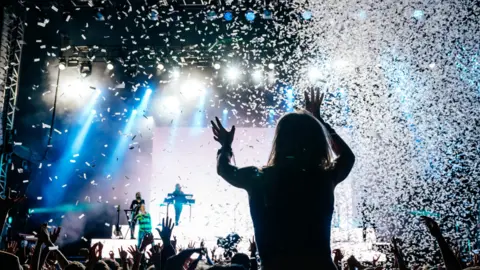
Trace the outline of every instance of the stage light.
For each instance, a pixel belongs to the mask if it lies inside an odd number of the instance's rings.
[[[320,79],[321,75],[321,71],[316,67],[311,67],[308,72],[308,76],[310,80],[311,81],[313,82],[319,79]]]
[[[96,15],[96,19],[99,21],[105,21],[105,16],[103,14],[101,9],[99,9]]]
[[[224,13],[224,19],[227,21],[232,21],[233,19],[233,13],[229,11],[228,11]]]
[[[247,11],[245,15],[245,16],[247,20],[248,21],[252,22],[254,21],[256,16],[254,12],[250,10],[251,11]]]
[[[189,99],[197,98],[197,97],[201,96],[205,93],[205,89],[199,81],[192,79],[183,83],[180,89],[183,96]]]
[[[179,70],[177,69],[173,70],[171,73],[171,77],[174,79],[178,79],[180,76],[181,75]]]
[[[133,115],[136,115],[138,113],[136,109],[135,108],[132,112]]]
[[[223,111],[223,114],[228,114],[228,109],[225,108]]]
[[[152,89],[148,88],[146,91],[146,96],[150,96],[152,93],[153,92]]]
[[[66,62],[65,58],[61,57],[63,58],[60,58],[59,65],[59,69],[61,70],[65,70],[66,68]]]
[[[162,70],[164,70],[164,65],[162,63],[158,63],[157,65],[157,69],[161,71]]]
[[[97,113],[95,109],[92,109],[91,112],[94,116],[96,113]]]
[[[169,96],[163,99],[162,105],[167,113],[178,113],[180,110],[180,103],[178,99],[174,96]]]
[[[219,70],[221,67],[222,66],[218,63],[216,63],[213,65],[214,69]]]
[[[421,10],[415,10],[413,13],[413,17],[417,19],[421,19],[424,15],[424,12]]]
[[[265,11],[264,9],[263,18],[268,20],[273,18],[273,12],[270,10],[266,9]]]
[[[273,70],[275,67],[275,65],[273,63],[269,63],[268,66],[269,69]]]
[[[263,78],[263,71],[259,69],[260,70],[255,70],[252,74],[252,78],[253,78],[255,82],[261,82],[261,81]]]
[[[274,109],[270,109],[269,113],[270,115],[274,115],[275,114],[275,110]]]
[[[149,19],[154,21],[158,21],[158,11],[154,9],[153,8],[149,15]]]
[[[85,61],[80,64],[80,73],[82,77],[86,77],[90,75],[91,75],[92,71],[92,63],[89,61]]]
[[[228,79],[232,81],[236,81],[240,76],[240,70],[238,68],[234,67],[230,67],[227,72],[227,74],[226,74]]]
[[[207,12],[207,19],[209,20],[213,20],[217,18],[217,15],[215,11],[214,10],[210,10],[208,11]]]
[[[305,20],[310,20],[312,17],[312,12],[308,10],[304,11],[302,14],[302,18]]]
[[[114,65],[110,62],[108,62],[107,65],[107,69],[109,70],[113,70],[114,69]]]

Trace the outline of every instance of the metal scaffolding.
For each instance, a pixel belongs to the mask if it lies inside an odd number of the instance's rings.
[[[24,41],[24,34],[25,28],[23,19],[15,14],[13,7],[7,7],[3,8],[3,15],[2,30],[0,38],[1,43],[0,50],[0,66],[2,70],[0,73],[0,93],[2,104],[2,115],[0,124],[2,133],[0,134],[2,138],[1,142],[3,143],[0,158],[0,197],[4,198],[6,193],[8,168],[10,164],[13,151],[13,143],[14,123],[17,99],[17,95],[21,58]]]

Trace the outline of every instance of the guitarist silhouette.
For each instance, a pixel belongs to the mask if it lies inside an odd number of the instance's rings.
[[[131,239],[135,239],[134,235],[135,227],[135,226],[137,222],[136,218],[140,209],[141,204],[145,204],[145,201],[141,198],[141,194],[142,193],[138,192],[136,194],[136,199],[132,201],[131,205],[130,206],[130,210],[132,210],[130,218],[130,229]]]

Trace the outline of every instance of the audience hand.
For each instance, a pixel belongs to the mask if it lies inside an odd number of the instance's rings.
[[[96,263],[102,259],[102,255],[103,245],[101,242],[97,242],[90,248],[89,252],[89,256],[88,267],[86,268],[92,269]]]
[[[54,228],[52,232],[50,232],[50,239],[53,245],[54,244],[55,244],[58,238],[61,231],[61,227],[56,227],[58,228]]]
[[[214,134],[214,139],[221,144],[222,147],[231,147],[234,138],[235,132],[235,126],[232,126],[232,127],[231,131],[227,131],[223,126],[218,118],[218,117],[215,118],[216,122],[215,124],[213,121],[211,121],[213,134]]]
[[[320,111],[322,103],[324,98],[324,93],[320,94],[320,90],[312,88],[310,90],[310,97],[308,91],[305,91],[305,109],[309,112],[313,114],[317,119],[321,120],[321,116]]]
[[[190,241],[187,247],[188,249],[192,249],[195,248],[195,242],[191,241]]]
[[[174,226],[174,224],[171,218],[167,217],[166,220],[164,217],[162,220],[162,228],[161,232],[160,229],[156,228],[156,229],[160,235],[161,238],[165,245],[166,243],[170,244],[170,241],[172,233]]]
[[[441,231],[439,226],[432,218],[424,216],[421,216],[420,218],[421,220],[428,229],[431,235],[435,237],[439,237],[442,236]]]
[[[109,253],[109,257],[111,260],[115,260],[114,253],[115,252],[111,251]]]
[[[203,248],[199,248],[195,249],[188,249],[184,250],[178,254],[169,258],[167,261],[165,270],[172,270],[183,269],[183,267],[187,260],[188,259],[194,254],[192,253],[199,253],[203,252]]]
[[[149,233],[147,233],[143,238],[141,244],[140,251],[144,251],[148,245],[150,245],[154,243],[154,239],[153,234]]]
[[[344,256],[341,250],[339,249],[335,249],[334,251],[333,249],[334,257],[334,262],[337,266],[340,261],[341,263],[341,261],[344,257]]]
[[[120,247],[118,250],[119,255],[122,261],[126,261],[127,259],[128,254],[127,251],[123,250],[123,247]]]
[[[18,243],[15,241],[10,241],[7,245],[7,249],[6,251],[12,254],[16,254],[18,250]]]
[[[257,248],[255,240],[255,237],[252,237],[252,240],[249,239],[250,247],[249,245],[249,250],[251,254],[251,257],[255,257],[257,252]]]
[[[43,224],[41,227],[39,232],[37,236],[39,245],[40,244],[44,244],[50,247],[50,246],[54,246],[50,238],[50,234],[48,230],[47,224]]]
[[[142,256],[142,255],[141,251],[136,247],[138,246],[131,246],[129,247],[128,248],[128,254],[129,252],[132,256],[135,261],[137,258]]]

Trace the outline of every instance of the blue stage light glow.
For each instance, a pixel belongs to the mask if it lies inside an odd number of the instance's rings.
[[[264,19],[272,19],[273,17],[273,12],[270,10],[264,10],[264,11],[263,15]]]
[[[92,109],[91,112],[94,116],[96,113],[97,113],[95,109]]]
[[[246,19],[249,21],[254,21],[256,17],[255,13],[252,11],[247,11],[245,15]]]
[[[227,21],[232,21],[233,19],[233,13],[228,11],[224,13],[224,19]]]
[[[312,17],[312,12],[307,10],[308,11],[304,11],[302,14],[303,19],[306,20],[310,20]]]
[[[228,114],[228,109],[224,109],[223,112],[223,114]]]
[[[420,19],[424,16],[424,12],[421,10],[415,10],[413,13],[413,17],[417,18],[415,19]]]

